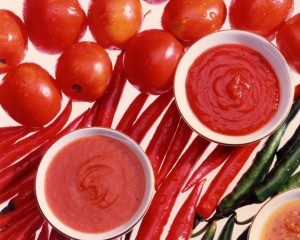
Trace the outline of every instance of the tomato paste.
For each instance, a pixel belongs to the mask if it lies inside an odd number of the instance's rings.
[[[269,62],[258,52],[246,46],[239,44],[224,44],[212,48],[199,55],[190,68],[188,74],[186,85],[186,91],[189,104],[192,110],[201,122],[213,131],[229,135],[243,135],[254,132],[266,124],[274,115],[278,108],[280,95],[278,79],[277,76]]]
[[[114,139],[104,136],[87,136],[73,141],[61,149],[54,157],[46,173],[45,189],[47,202],[54,213],[64,224],[78,231],[89,233],[97,233],[109,231],[118,227],[127,221],[134,215],[141,203],[145,189],[145,178],[143,169],[136,155],[126,146],[122,143]]]
[[[269,218],[263,229],[262,234],[260,238],[262,240],[272,240],[291,239],[289,240],[296,239],[300,239],[300,200],[295,200],[288,203],[276,210]]]

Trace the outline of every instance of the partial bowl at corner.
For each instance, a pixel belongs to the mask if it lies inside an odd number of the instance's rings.
[[[179,62],[175,75],[174,86],[174,95],[180,112],[187,123],[190,127],[205,138],[217,143],[227,145],[242,145],[252,143],[260,140],[269,135],[273,132],[280,126],[287,116],[293,101],[294,88],[291,71],[285,59],[278,49],[270,42],[265,38],[249,32],[238,30],[223,30],[211,34],[199,40],[188,49]],[[190,68],[199,56],[208,50],[224,44],[232,45],[237,44],[245,46],[250,48],[262,55],[269,63],[276,75],[278,80],[280,99],[277,111],[271,119],[262,127],[254,131],[239,135],[223,133],[214,130],[201,122],[191,107],[188,98],[186,88],[186,83]],[[226,59],[225,58],[224,65],[227,64]]]

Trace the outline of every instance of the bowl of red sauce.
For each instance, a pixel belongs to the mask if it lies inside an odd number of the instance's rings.
[[[93,127],[74,131],[66,135],[53,144],[43,158],[38,169],[35,188],[38,204],[43,214],[52,226],[65,235],[73,239],[92,240],[112,239],[129,231],[139,222],[150,204],[153,192],[154,179],[151,165],[146,155],[137,143],[126,135],[113,129]]]
[[[184,119],[197,133],[214,142],[229,145],[242,145],[257,141],[267,136],[278,128],[289,112],[293,99],[293,85],[291,71],[285,59],[277,48],[265,38],[249,32],[237,30],[225,30],[213,33],[199,40],[190,47],[183,56],[179,63],[175,74],[174,93],[178,107]]]
[[[263,205],[255,217],[250,227],[248,236],[248,240],[261,240],[270,239],[274,240],[287,239],[298,239],[300,234],[300,189],[296,187],[295,189],[289,190],[279,194],[272,198],[267,202]]]

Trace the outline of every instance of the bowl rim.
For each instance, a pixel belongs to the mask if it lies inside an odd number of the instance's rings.
[[[258,240],[260,236],[265,223],[272,214],[279,208],[290,202],[300,200],[300,188],[296,187],[279,193],[272,197],[263,204],[255,215],[253,220],[251,224],[250,223],[249,231],[247,236],[247,240]],[[276,207],[275,209],[273,205],[277,206]]]
[[[287,62],[277,47],[265,38],[256,34],[247,31],[227,29],[228,30],[220,30],[202,38],[189,47],[178,63],[174,79],[174,87],[173,89],[176,103],[183,118],[192,129],[203,137],[215,143],[227,145],[243,145],[252,143],[261,140],[275,131],[284,121],[287,116],[293,101],[294,89],[292,72]],[[228,135],[212,131],[212,130],[200,122],[191,109],[187,100],[185,88],[185,82],[189,68],[194,61],[200,54],[214,46],[222,45],[223,44],[238,44],[245,45],[259,52],[266,58],[273,68],[278,78],[279,87],[281,91],[281,96],[286,96],[280,98],[279,106],[277,111],[273,117],[265,126],[254,132],[243,135]],[[273,67],[276,62],[280,63],[279,65],[280,69]]]
[[[99,240],[112,239],[120,236],[131,230],[141,219],[149,207],[154,191],[154,176],[149,158],[137,142],[125,134],[117,130],[104,127],[89,127],[72,131],[58,140],[48,149],[38,167],[35,183],[35,193],[39,209],[43,215],[48,221],[52,227],[53,227],[63,234],[74,239],[87,240]],[[94,233],[84,232],[78,231],[68,226],[61,221],[55,215],[52,211],[46,200],[44,183],[47,170],[53,158],[57,152],[69,143],[70,143],[77,139],[88,136],[93,136],[96,135],[106,136],[114,139],[122,143],[134,152],[139,160],[144,171],[145,179],[145,187],[144,196],[136,213],[124,224],[116,228],[106,232]]]

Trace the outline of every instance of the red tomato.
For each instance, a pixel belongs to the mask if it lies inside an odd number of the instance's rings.
[[[25,28],[24,24],[20,18],[12,12],[4,9],[0,9],[0,51],[0,74],[7,72],[8,70],[17,65],[23,60],[27,51],[28,37]]]
[[[273,39],[277,31],[282,25],[290,16],[294,8],[294,0],[280,0],[282,1],[274,0],[232,0],[229,9],[229,19],[231,27],[235,29],[250,31],[268,38]]]
[[[4,110],[16,121],[26,126],[43,126],[52,120],[58,113],[61,107],[62,97],[61,92],[55,84],[53,77],[44,69],[35,63],[22,63],[7,73],[4,77],[0,85],[0,103]]]
[[[162,27],[171,33],[180,40],[190,42],[194,42],[202,37],[218,30],[221,28],[225,21],[227,12],[226,6],[223,0],[204,0],[200,1],[180,0],[170,0],[166,5],[163,12],[162,19]]]
[[[104,95],[111,78],[112,70],[112,63],[105,49],[96,43],[92,42],[79,42],[66,49],[59,58],[56,65],[56,79],[63,92],[69,97],[75,100],[82,101],[95,101]]]
[[[173,76],[178,63],[183,53],[183,47],[178,40],[169,33],[167,31],[155,29],[147,30],[140,33],[133,38],[128,45],[125,51],[124,58],[124,67],[125,73],[129,82],[141,91],[153,94],[160,94],[170,89],[173,85]]]
[[[299,13],[293,17],[286,22],[279,30],[276,38],[276,42],[280,50],[285,57],[289,64],[293,69],[299,73],[300,73],[300,13]]]
[[[99,44],[105,48],[114,49],[124,49],[131,38],[139,32],[142,22],[143,15],[142,14],[142,8],[141,4],[139,0],[92,0],[88,12],[88,24],[91,32],[94,38]]]
[[[81,6],[77,0],[62,0],[58,1],[48,0],[25,0],[24,3],[23,13],[24,21],[28,34],[29,38],[38,50],[53,54],[60,53],[69,46],[79,41],[85,32],[87,27],[87,22],[86,15]]]

